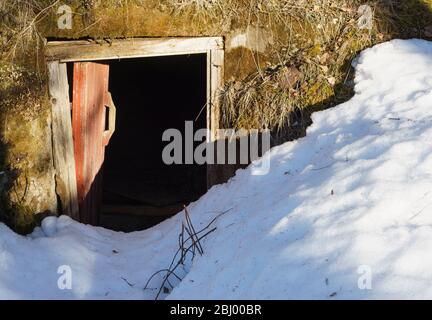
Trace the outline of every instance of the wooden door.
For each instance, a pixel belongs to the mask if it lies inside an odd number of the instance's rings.
[[[108,125],[106,122],[106,118],[107,107],[113,107],[112,100],[108,90],[109,65],[100,63],[88,62],[78,62],[74,63],[73,82],[73,92],[72,121],[77,184],[77,190],[80,222],[93,225],[97,225],[99,212],[102,202],[102,176],[105,146],[107,145],[113,132],[113,126],[115,122],[115,113],[111,109],[109,118],[112,123]]]

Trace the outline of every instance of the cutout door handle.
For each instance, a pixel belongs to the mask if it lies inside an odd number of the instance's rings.
[[[107,120],[108,118],[108,130],[104,131],[103,136],[104,141],[104,145],[107,146],[108,145],[111,138],[115,131],[116,125],[116,108],[114,103],[110,92],[108,92],[107,95],[107,104],[106,104],[108,115]]]

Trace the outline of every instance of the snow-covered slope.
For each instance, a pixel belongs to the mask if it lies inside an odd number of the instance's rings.
[[[203,240],[205,254],[197,257],[180,275],[185,277],[167,297],[175,299],[193,298],[206,299],[269,299],[312,298],[316,299],[365,298],[432,298],[432,95],[432,43],[418,40],[396,40],[367,50],[360,55],[356,67],[356,96],[348,102],[329,110],[314,114],[313,123],[305,138],[274,148],[264,156],[271,158],[270,174],[259,176],[250,174],[254,165],[239,171],[229,183],[215,187],[190,207],[192,219],[197,229],[205,225],[219,213],[232,209],[213,223],[218,229]],[[81,225],[64,217],[46,219],[44,227],[28,238],[16,235],[0,224],[0,298],[153,298],[162,278],[156,277],[150,284],[150,290],[142,290],[151,273],[168,266],[178,245],[178,237],[183,214],[179,215],[147,231],[125,234]],[[73,278],[72,290],[59,290],[57,286],[57,268],[63,264],[71,267]]]

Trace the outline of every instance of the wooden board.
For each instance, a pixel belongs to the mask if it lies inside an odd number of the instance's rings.
[[[108,87],[109,65],[105,64],[89,62],[79,62],[74,64],[73,95],[73,105],[72,120],[74,143],[74,153],[76,165],[76,172],[77,188],[80,218],[81,222],[94,225],[98,225],[98,216],[102,200],[102,174],[104,158],[105,145],[104,141],[105,121],[105,106],[108,101]]]
[[[79,216],[78,208],[75,165],[72,131],[70,105],[68,81],[67,77],[66,64],[55,61],[48,63],[49,83],[49,89],[52,106],[52,130],[54,163],[56,174],[55,178],[56,182],[56,192],[61,202],[62,213],[67,215],[74,219],[78,220]]]
[[[114,40],[110,43],[100,44],[94,43],[87,41],[58,41],[48,42],[45,55],[48,60],[59,60],[63,62],[78,61],[89,61],[139,57],[145,57],[200,53],[205,53],[209,50],[223,49],[223,37],[197,37],[195,38],[139,38],[124,40]]]
[[[124,205],[103,205],[101,213],[106,214],[127,214],[141,216],[156,216],[168,217],[176,214],[183,209],[183,205],[172,205],[160,208],[156,207],[141,205],[142,206]]]
[[[208,137],[208,142],[212,144],[209,147],[213,149],[214,162],[217,159],[216,142],[219,139],[218,132],[220,120],[220,92],[224,84],[224,50],[219,49],[217,50],[210,50],[207,55],[208,61],[208,71],[207,69],[208,77],[208,90],[207,97],[209,105],[207,108],[207,125],[210,130],[210,137]],[[225,182],[227,180],[224,174],[221,173],[229,167],[209,163],[211,164],[207,164],[207,188],[209,189],[214,185]]]
[[[210,114],[210,121],[209,126],[211,130],[212,134],[211,140],[214,141],[218,138],[217,135],[217,130],[219,129],[220,117],[220,92],[223,87],[224,83],[224,50],[213,50],[209,53],[210,59],[210,73],[209,77],[210,81],[210,106],[209,110]]]

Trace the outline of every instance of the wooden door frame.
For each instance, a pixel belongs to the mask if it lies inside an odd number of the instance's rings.
[[[207,102],[206,106],[207,126],[209,130],[208,142],[216,141],[220,118],[220,109],[219,92],[222,88],[224,83],[224,37],[193,37],[191,38],[138,38],[123,40],[114,40],[103,45],[82,40],[74,41],[49,41],[46,46],[45,55],[48,67],[49,87],[52,109],[52,131],[54,164],[56,177],[56,192],[60,200],[62,212],[75,220],[79,219],[76,176],[71,117],[71,107],[69,93],[69,87],[65,63],[74,62],[108,60],[194,54],[207,54]],[[207,169],[207,185],[210,186],[209,171]]]

